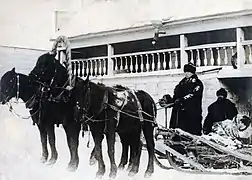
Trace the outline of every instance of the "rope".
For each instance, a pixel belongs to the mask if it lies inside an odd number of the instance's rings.
[[[72,73],[71,69],[72,69],[70,61],[71,61],[71,53],[70,42],[66,36],[59,36],[55,41],[53,45],[53,47],[51,53],[53,54],[57,54],[57,48],[59,43],[63,43],[66,48],[66,58],[65,60],[66,64],[66,68],[68,72],[69,77],[68,75],[69,85],[71,87],[73,87],[72,77]]]

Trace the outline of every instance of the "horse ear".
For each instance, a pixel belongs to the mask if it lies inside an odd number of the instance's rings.
[[[15,72],[15,67],[10,71]]]
[[[89,81],[89,72],[87,76],[87,77],[85,81]]]

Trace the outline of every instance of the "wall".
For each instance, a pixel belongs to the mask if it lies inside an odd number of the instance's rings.
[[[46,52],[47,51],[42,50],[30,49],[21,48],[11,47],[0,46],[0,77],[7,71],[11,70],[14,66],[16,69],[16,71],[21,73],[28,74],[33,67],[34,67],[38,57],[42,54]]]

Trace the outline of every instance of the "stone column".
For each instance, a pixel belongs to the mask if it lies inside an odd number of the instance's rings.
[[[113,68],[113,64],[112,55],[114,55],[114,49],[112,45],[110,44],[107,45],[108,59],[108,65],[107,69],[108,73],[108,76],[113,76],[114,74]]]
[[[236,34],[237,50],[237,67],[240,68],[244,66],[245,60],[245,53],[244,49],[242,45],[242,43],[244,40],[244,33],[242,29],[240,28],[236,28]]]
[[[188,45],[188,41],[185,35],[183,34],[181,35],[180,36],[180,55],[181,63],[181,67],[182,69],[184,65],[188,63],[188,56],[185,50],[185,49]]]

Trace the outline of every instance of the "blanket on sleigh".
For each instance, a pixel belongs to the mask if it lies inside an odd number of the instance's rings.
[[[232,120],[228,119],[220,122],[217,122],[213,125],[212,132],[207,135],[201,135],[205,138],[221,145],[227,147],[231,149],[236,149],[240,148],[245,145],[249,144],[252,136],[252,122],[251,118],[246,115],[239,114],[232,119]]]

